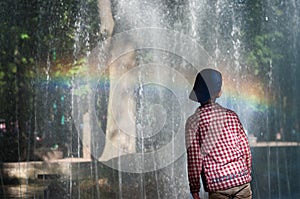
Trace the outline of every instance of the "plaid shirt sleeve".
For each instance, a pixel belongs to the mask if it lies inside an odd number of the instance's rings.
[[[245,156],[247,166],[249,174],[251,174],[252,166],[252,159],[250,147],[247,137],[246,132],[245,134],[244,129],[240,121],[241,120],[238,120],[239,124],[240,132],[240,142],[242,150]]]
[[[192,116],[187,120],[185,129],[186,133],[186,140],[187,154],[188,170],[188,174],[190,190],[191,193],[199,193],[200,189],[200,176],[202,169],[202,165],[203,157],[201,153],[200,146],[199,134],[198,129],[198,124],[197,117],[193,116]]]

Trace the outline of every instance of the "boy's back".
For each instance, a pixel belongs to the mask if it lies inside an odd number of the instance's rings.
[[[204,74],[204,78],[197,76],[194,88],[196,98],[192,98],[202,104],[193,115],[189,117],[186,123],[186,140],[188,159],[188,173],[191,192],[195,198],[200,198],[198,194],[200,189],[200,177],[201,175],[205,190],[209,192],[210,198],[218,198],[213,196],[217,193],[225,191],[227,195],[234,196],[235,193],[231,193],[232,189],[238,189],[237,192],[247,186],[248,192],[244,198],[251,198],[251,191],[249,182],[251,181],[251,153],[247,137],[236,113],[215,103],[215,99],[220,96],[221,90],[219,72],[212,69],[207,69]],[[211,88],[204,82],[209,82],[214,85],[214,81],[217,82],[215,87]],[[209,79],[211,74],[212,73],[213,78]],[[198,93],[204,91],[204,93]]]

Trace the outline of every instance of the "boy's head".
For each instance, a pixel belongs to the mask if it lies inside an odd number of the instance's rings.
[[[189,98],[194,101],[198,102],[202,104],[209,102],[211,100],[213,101],[221,95],[222,80],[222,76],[220,72],[216,70],[208,68],[203,70],[198,73],[196,78],[192,92],[190,94]]]

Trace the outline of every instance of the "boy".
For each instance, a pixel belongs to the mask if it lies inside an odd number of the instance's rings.
[[[204,69],[197,75],[193,89],[190,95],[190,99],[200,103],[202,105],[197,108],[194,114],[187,119],[186,126],[186,138],[187,156],[189,184],[191,193],[194,199],[200,199],[199,193],[200,189],[200,176],[201,176],[205,191],[209,192],[209,199],[241,198],[252,199],[252,193],[250,185],[251,177],[251,167],[252,159],[249,144],[244,130],[236,113],[219,105],[215,102],[217,98],[221,96],[222,76],[219,71],[212,69]]]

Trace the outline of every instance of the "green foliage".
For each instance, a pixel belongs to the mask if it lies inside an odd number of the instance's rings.
[[[28,34],[24,33],[22,33],[20,37],[21,37],[22,40],[25,40],[30,38]]]
[[[3,80],[3,79],[5,75],[6,74],[2,71],[0,71],[0,81]]]
[[[282,38],[283,37],[282,33],[278,32],[273,32],[275,33],[271,33],[262,35],[257,35],[254,40],[254,48],[249,54],[247,57],[247,64],[255,68],[255,74],[258,75],[260,67],[267,66],[269,65],[272,60],[277,60],[282,58],[282,55],[273,50],[270,44],[275,41]]]
[[[17,71],[17,67],[15,63],[9,63],[8,65],[8,69],[10,70],[7,71],[9,76],[11,74],[14,75]]]
[[[247,1],[248,9],[245,16],[244,26],[245,28],[244,35],[244,39],[246,46],[247,51],[248,51],[245,55],[246,63],[250,70],[250,72],[259,77],[263,80],[268,81],[269,77],[268,75],[270,72],[272,65],[277,63],[283,59],[285,53],[281,48],[286,44],[285,40],[286,40],[284,29],[282,28],[284,24],[284,7],[281,0],[267,1],[254,0],[252,1]],[[278,25],[282,23],[282,26]]]
[[[0,87],[4,87],[6,83],[4,79],[5,75],[6,74],[2,71],[0,71]]]
[[[267,71],[268,71],[271,62],[278,60],[283,58],[282,54],[278,53],[276,48],[272,48],[272,43],[277,41],[283,38],[283,34],[279,32],[273,32],[275,33],[271,33],[260,35],[255,36],[254,41],[253,48],[249,53],[246,60],[248,66],[252,67],[255,75],[258,75]]]

